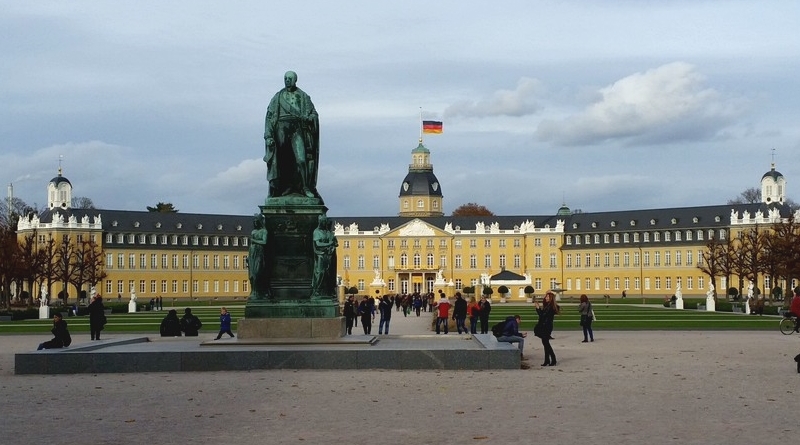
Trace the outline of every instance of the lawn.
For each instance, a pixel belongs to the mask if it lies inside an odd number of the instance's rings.
[[[629,300],[620,305],[617,300],[608,306],[599,302],[594,302],[594,310],[597,318],[592,325],[597,330],[773,330],[777,333],[780,316],[756,316],[722,311],[714,312],[698,311],[693,309],[681,310],[665,308],[655,304],[647,306],[633,303]],[[163,311],[111,314],[104,332],[158,333],[161,321],[171,307],[167,305]],[[522,318],[522,330],[532,331],[538,317],[532,304],[496,304],[492,306],[490,324],[494,324],[508,316],[519,314]],[[52,327],[52,320],[22,320],[0,323],[0,334],[48,333]],[[561,314],[555,318],[555,330],[580,330],[577,303],[566,302],[561,305]],[[192,312],[201,319],[204,332],[216,332],[219,327],[219,310],[217,306],[208,307],[207,304],[192,307]],[[66,317],[70,331],[80,333],[89,331],[89,316]],[[232,330],[236,330],[238,320],[244,316],[244,305],[229,304],[228,308],[233,320]],[[185,306],[176,306],[180,318]]]

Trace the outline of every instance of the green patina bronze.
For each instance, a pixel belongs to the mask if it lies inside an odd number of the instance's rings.
[[[285,87],[275,94],[268,106],[265,121],[265,161],[267,165],[268,196],[254,219],[254,227],[251,234],[248,263],[251,291],[245,310],[245,318],[323,318],[340,316],[336,290],[336,241],[324,202],[316,189],[319,153],[319,119],[310,97],[296,86],[297,75],[290,70],[284,77]]]

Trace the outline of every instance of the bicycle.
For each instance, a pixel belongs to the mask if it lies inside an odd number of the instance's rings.
[[[783,314],[784,318],[780,321],[779,328],[781,332],[785,335],[790,335],[795,332],[797,332],[798,326],[798,319],[791,313],[787,312]]]

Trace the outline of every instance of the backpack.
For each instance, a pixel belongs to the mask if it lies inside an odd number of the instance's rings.
[[[501,337],[505,328],[507,321],[508,320],[504,320],[504,321],[499,322],[492,326],[491,328],[492,334],[496,337]]]

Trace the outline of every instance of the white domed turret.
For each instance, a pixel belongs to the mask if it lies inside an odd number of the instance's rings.
[[[48,184],[47,188],[48,192],[48,209],[54,209],[56,208],[67,209],[71,207],[71,200],[72,186],[69,180],[62,176],[61,168],[59,166],[58,176],[54,177]]]
[[[769,205],[774,204],[783,204],[785,199],[786,181],[783,175],[775,169],[774,161],[771,165],[771,170],[763,175],[761,181],[761,198],[762,202]]]

